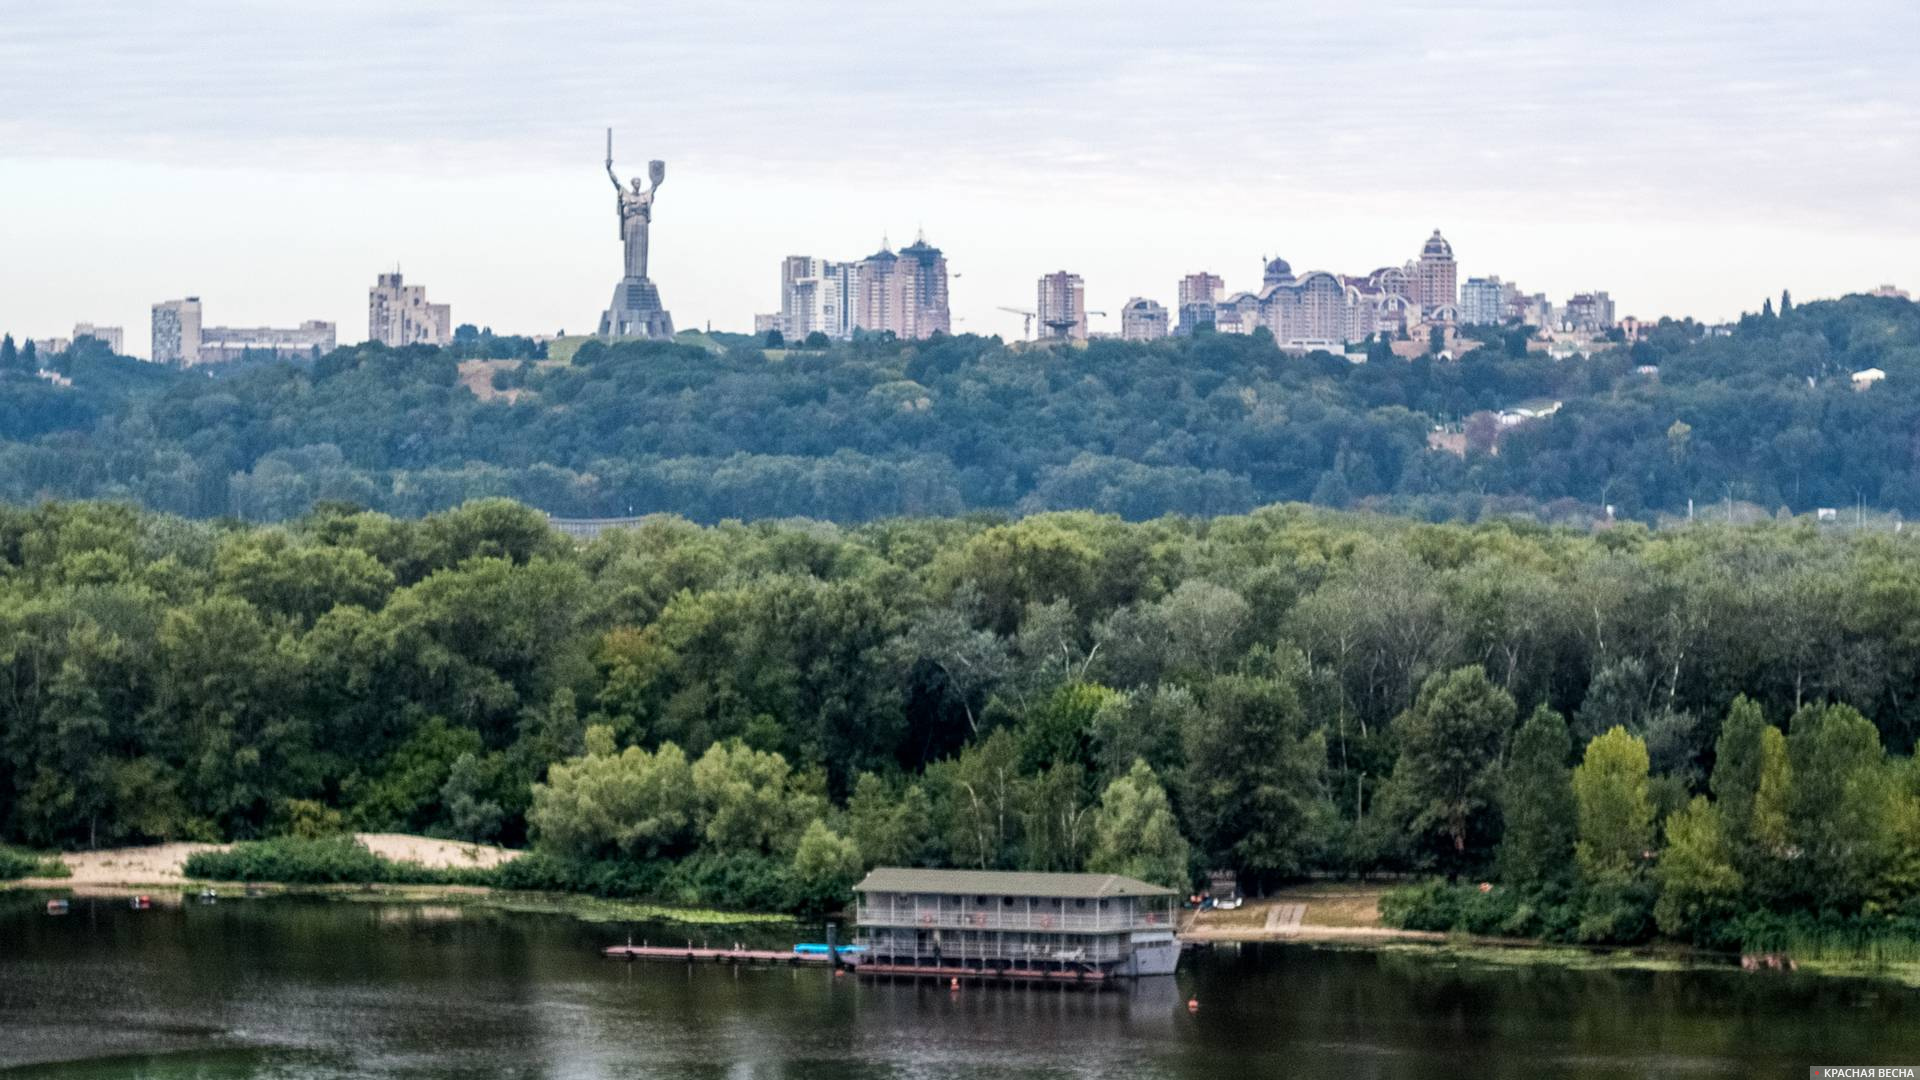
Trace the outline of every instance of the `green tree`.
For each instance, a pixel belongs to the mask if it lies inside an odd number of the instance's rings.
[[[792,850],[807,822],[823,814],[826,808],[823,778],[816,774],[794,773],[782,755],[753,749],[738,739],[712,745],[692,767],[691,778],[697,809],[696,824],[705,845],[714,850],[730,853],[784,854]]]
[[[1795,714],[1787,742],[1793,771],[1787,831],[1800,856],[1794,862],[1800,892],[1819,905],[1845,911],[1854,909],[1878,892],[1895,850],[1896,792],[1875,727],[1855,710],[1845,705],[1807,706]]]
[[[1394,732],[1400,743],[1400,756],[1393,771],[1394,798],[1408,815],[1413,831],[1440,839],[1450,859],[1457,863],[1467,855],[1470,837],[1492,833],[1490,818],[1499,798],[1499,754],[1513,722],[1515,706],[1511,696],[1491,683],[1478,665],[1428,677],[1412,707],[1394,721]]]
[[[1292,680],[1223,675],[1206,684],[1200,710],[1189,717],[1182,739],[1186,760],[1182,805],[1190,834],[1212,865],[1235,868],[1251,885],[1304,872],[1326,839],[1324,777],[1326,750],[1324,735],[1310,726]]]
[[[792,862],[795,884],[801,893],[803,905],[816,910],[828,910],[845,904],[863,869],[862,853],[854,841],[836,833],[818,818],[810,822],[797,841]]]
[[[1566,724],[1559,714],[1544,704],[1536,708],[1516,734],[1500,783],[1500,807],[1505,827],[1496,856],[1501,880],[1510,884],[1539,884],[1565,880],[1573,866],[1575,803],[1567,760],[1571,744]]]
[[[596,724],[586,734],[587,754],[552,767],[546,782],[533,785],[529,823],[537,844],[547,850],[588,858],[615,855],[648,858],[685,852],[694,837],[695,798],[692,769],[681,749],[668,742],[652,753],[635,746],[616,753],[612,729]]]
[[[1764,898],[1775,897],[1786,886],[1782,880],[1790,843],[1787,831],[1792,772],[1784,734],[1766,722],[1760,706],[1742,694],[1733,701],[1716,744],[1715,763],[1710,785],[1734,866],[1740,871],[1748,886]]]
[[[1030,870],[1067,872],[1081,870],[1093,841],[1093,809],[1087,796],[1086,770],[1076,762],[1055,766],[1021,778],[1017,791],[1022,837],[1021,868]]]
[[[891,782],[869,771],[858,776],[847,804],[850,836],[868,866],[915,866],[923,863],[932,841],[931,805],[923,786],[913,782]]]
[[[1649,793],[1648,755],[1644,742],[1617,726],[1590,741],[1581,764],[1573,771],[1572,784],[1577,808],[1578,834],[1575,850],[1583,881],[1590,886],[1623,885],[1636,877],[1653,842],[1653,808]]]
[[[1030,711],[1020,731],[1022,769],[1031,772],[1063,765],[1092,766],[1094,757],[1093,746],[1096,721],[1103,711],[1120,705],[1124,699],[1118,692],[1096,684],[1070,683],[1061,686]]]
[[[926,780],[935,793],[936,821],[944,834],[950,861],[957,866],[981,869],[1008,869],[1016,865],[1021,823],[1019,753],[1014,737],[1002,727],[980,742],[966,748],[958,757],[929,768]]]
[[[1703,940],[1735,914],[1744,883],[1735,865],[1718,808],[1703,796],[1695,796],[1684,809],[1670,816],[1665,823],[1666,843],[1656,873],[1661,889],[1653,914],[1661,931],[1671,937]]]
[[[438,796],[444,809],[445,830],[456,838],[475,842],[491,842],[497,839],[506,816],[506,811],[497,792],[503,781],[504,754],[493,754],[483,757],[468,751],[454,760]]]
[[[1180,831],[1166,793],[1157,776],[1144,760],[1136,760],[1128,772],[1110,783],[1103,792],[1093,823],[1094,842],[1086,868],[1094,872],[1120,874],[1183,890],[1189,883],[1189,845]]]

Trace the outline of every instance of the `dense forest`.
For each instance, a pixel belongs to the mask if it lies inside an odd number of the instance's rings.
[[[184,516],[287,521],[330,499],[409,517],[501,495],[565,517],[673,513],[701,522],[797,517],[853,523],[889,517],[1087,509],[1140,521],[1167,513],[1213,516],[1287,500],[1463,521],[1522,512],[1543,521],[1590,521],[1606,507],[1649,523],[1695,504],[1744,508],[1749,516],[1860,506],[1910,514],[1920,509],[1920,307],[1900,299],[1851,297],[1748,316],[1727,337],[1690,322],[1665,323],[1646,339],[1566,361],[1529,351],[1524,328],[1489,328],[1463,358],[1398,360],[1378,341],[1364,364],[1325,354],[1287,356],[1263,336],[1206,335],[1143,345],[1101,340],[1083,349],[1011,347],[994,338],[876,339],[788,348],[746,338],[585,346],[561,364],[535,342],[465,330],[449,349],[350,346],[314,362],[259,361],[183,372],[108,356],[90,339],[54,358],[0,351],[0,499],[21,503],[49,497],[122,500]],[[1562,403],[1553,416],[1503,427],[1499,411]],[[1864,393],[1852,389],[1851,373],[1877,366],[1887,378]],[[1462,436],[1451,450],[1428,447],[1437,426]],[[65,387],[31,373],[39,365],[72,381]]]
[[[1454,878],[1397,900],[1398,920],[1604,940],[1760,934],[1785,912],[1840,921],[1852,931],[1920,930],[1920,538],[1792,524],[1577,531],[1511,521],[1440,525],[1283,505],[1240,516],[1133,523],[1087,512],[833,524],[698,525],[664,515],[581,544],[554,532],[536,510],[490,499],[415,521],[332,503],[282,526],[202,521],[91,502],[0,510],[0,821],[5,840],[39,847],[398,830],[535,846],[543,873],[625,875],[641,889],[736,904],[834,894],[872,863],[1113,870],[1174,883],[1229,865],[1253,888],[1316,872],[1423,871]]]

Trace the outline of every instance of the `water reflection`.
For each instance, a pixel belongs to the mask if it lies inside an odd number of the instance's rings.
[[[0,897],[0,1064],[61,1077],[975,1077],[1496,1077],[1672,1077],[1790,1075],[1812,1061],[1891,1063],[1920,1058],[1916,994],[1880,983],[1725,972],[1572,971],[1548,966],[1489,967],[1427,952],[1350,952],[1267,946],[1190,954],[1179,976],[1098,994],[1064,987],[997,988],[831,978],[820,969],[741,969],[603,961],[597,950],[628,936],[683,940],[684,929],[603,924],[473,909],[278,897],[128,911],[123,901],[77,899],[69,916],[47,917],[42,897]],[[694,932],[715,940],[784,945],[793,929]]]

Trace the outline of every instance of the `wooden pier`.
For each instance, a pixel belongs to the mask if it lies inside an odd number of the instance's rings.
[[[603,950],[603,955],[610,958],[690,963],[707,963],[749,965],[825,966],[829,959],[824,952],[815,954],[761,949],[696,947],[692,946],[658,946],[638,945],[609,946]]]

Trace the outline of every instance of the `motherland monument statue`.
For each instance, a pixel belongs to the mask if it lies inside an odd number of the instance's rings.
[[[616,191],[621,236],[624,246],[624,274],[600,323],[599,334],[603,337],[671,338],[673,331],[671,317],[661,302],[658,289],[648,278],[649,233],[653,201],[665,175],[665,161],[654,160],[649,163],[649,186],[644,187],[641,178],[633,177],[630,190],[622,184],[613,167],[611,128],[607,132],[606,171]]]

